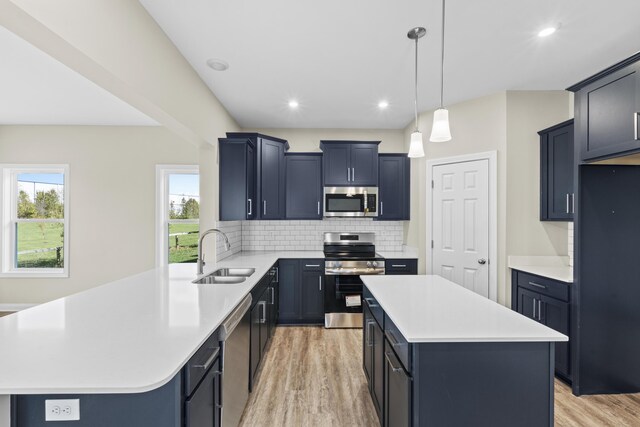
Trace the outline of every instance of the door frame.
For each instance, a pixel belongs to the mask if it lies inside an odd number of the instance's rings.
[[[433,271],[433,251],[431,246],[431,242],[433,234],[433,191],[432,187],[434,167],[438,166],[484,160],[488,160],[488,180],[489,198],[488,202],[489,212],[489,299],[497,302],[498,286],[498,252],[497,248],[498,236],[497,218],[498,208],[497,155],[497,151],[483,152],[443,158],[433,159],[427,161],[427,186],[426,200],[430,205],[428,209],[429,215],[429,224],[426,225],[426,249],[427,265],[431,274]]]

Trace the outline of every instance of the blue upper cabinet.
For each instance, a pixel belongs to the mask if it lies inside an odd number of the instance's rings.
[[[379,195],[378,220],[410,220],[410,162],[406,153],[402,154],[379,154]]]
[[[227,133],[228,139],[242,139],[250,141],[255,147],[255,167],[248,172],[249,176],[247,179],[252,181],[255,186],[255,200],[250,203],[252,216],[246,219],[280,220],[285,218],[285,153],[289,148],[288,141],[256,133]],[[234,175],[230,165],[222,165],[226,160],[221,154],[220,159],[221,181],[222,188],[222,169]],[[220,196],[220,205],[227,203],[227,198],[233,198],[229,191],[223,192],[221,187]],[[221,220],[225,220],[221,214]],[[236,172],[234,176],[240,174]]]
[[[322,219],[323,213],[322,165],[322,153],[289,153],[285,154],[286,172],[286,219],[306,219],[317,220]]]
[[[575,133],[580,155],[580,160],[585,161],[597,160],[625,155],[640,152],[640,53],[609,68],[567,89],[575,93]]]
[[[323,152],[323,164],[324,172],[323,180],[324,186],[353,186],[372,187],[378,185],[378,146],[381,141],[321,141],[320,147]]]
[[[570,120],[539,132],[541,148],[540,153],[540,221],[572,221],[574,212],[574,121]]]
[[[220,220],[226,221],[235,220],[250,220],[255,218],[257,202],[256,195],[256,152],[254,143],[250,139],[234,138],[220,138],[219,143],[219,212]]]

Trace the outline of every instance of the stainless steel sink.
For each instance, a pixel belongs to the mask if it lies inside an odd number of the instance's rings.
[[[192,283],[199,284],[236,284],[244,282],[247,278],[254,274],[255,270],[254,268],[221,268],[193,281]]]
[[[210,274],[211,276],[222,277],[232,276],[249,277],[254,274],[256,268],[223,268],[216,270]]]
[[[199,284],[237,284],[246,281],[246,277],[234,276],[215,276],[210,274],[202,277],[193,281],[192,283]]]

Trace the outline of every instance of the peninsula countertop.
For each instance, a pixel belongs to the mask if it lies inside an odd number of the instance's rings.
[[[206,272],[222,267],[250,267],[256,269],[255,273],[241,284],[196,285],[190,282],[196,278],[196,264],[177,264],[151,270],[25,310],[0,319],[0,395],[12,394],[87,393],[137,393],[155,389],[169,381],[251,290],[279,258],[323,258],[322,251],[285,251],[281,252],[240,252],[216,264],[207,265]]]
[[[568,284],[573,283],[573,270],[569,263],[569,257],[563,256],[508,256],[508,267],[516,270],[564,282]]]
[[[380,305],[408,342],[417,343],[458,342],[545,342],[568,341],[568,337],[533,320],[527,318],[497,303],[464,288],[439,276],[430,275],[418,276],[361,276],[362,280]]]

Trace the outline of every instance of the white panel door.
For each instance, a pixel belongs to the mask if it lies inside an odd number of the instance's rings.
[[[481,295],[489,298],[489,161],[481,160],[433,166],[432,214],[432,236],[433,240],[432,261],[433,274],[439,275]]]

